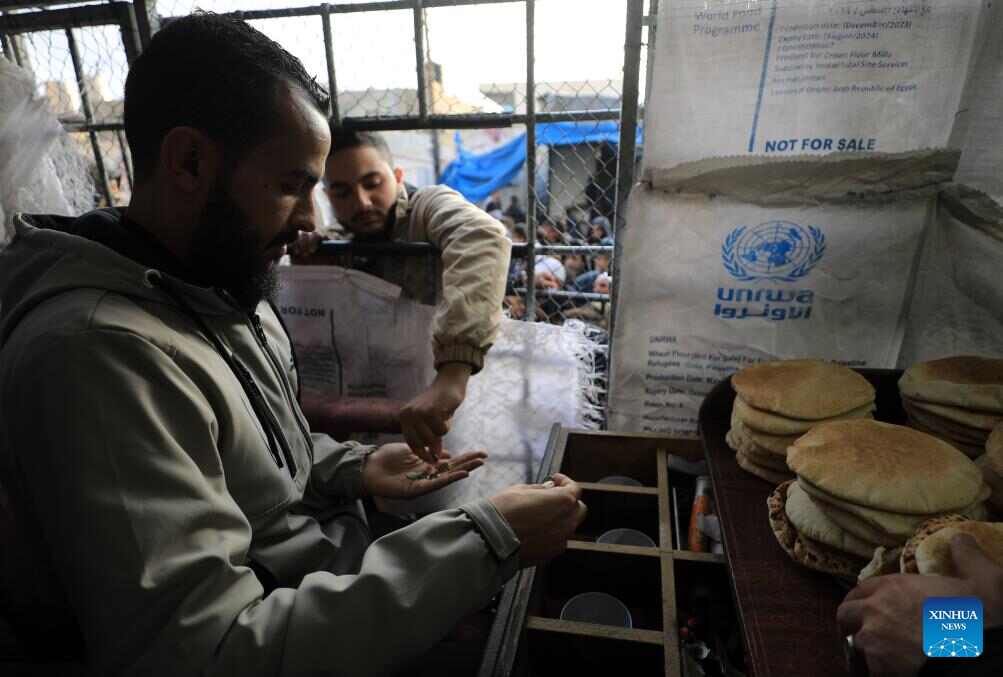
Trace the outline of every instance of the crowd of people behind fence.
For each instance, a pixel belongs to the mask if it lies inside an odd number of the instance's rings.
[[[610,307],[608,296],[611,288],[610,252],[543,254],[535,255],[536,320],[560,324],[569,319],[580,319],[607,330]],[[556,245],[613,247],[611,223],[606,216],[594,214],[585,205],[566,208],[562,217],[555,219],[543,215],[537,219],[536,241],[539,246]],[[528,242],[527,216],[517,196],[511,196],[507,207],[496,192],[483,205],[484,210],[503,223],[513,244]],[[508,276],[505,305],[509,316],[522,320],[526,314],[525,295],[527,287],[527,259],[513,255]],[[603,294],[608,298],[603,299],[576,294]]]

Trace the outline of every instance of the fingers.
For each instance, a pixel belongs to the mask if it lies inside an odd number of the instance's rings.
[[[468,471],[451,471],[431,479],[415,482],[414,486],[415,496],[422,495],[438,490],[470,476]]]
[[[849,592],[844,599],[844,603],[847,602],[864,598],[869,596],[873,593],[886,582],[887,576],[870,578],[859,584]]]
[[[485,464],[486,455],[482,452],[473,452],[475,453],[466,454],[451,460],[446,465],[445,470],[449,471],[469,469],[473,467],[479,467]]]
[[[442,442],[441,437],[436,436],[431,442],[428,446],[428,452],[432,455],[433,459],[438,459],[442,452]],[[436,460],[432,462],[436,464],[440,462]]]
[[[414,454],[423,460],[434,465],[437,463],[437,454],[441,452],[441,440],[434,435],[420,420],[410,420],[405,424],[402,420],[402,431],[405,439]],[[438,446],[434,447],[437,442]]]
[[[318,250],[320,242],[324,239],[324,236],[318,233],[309,233],[301,232],[296,240],[290,246],[291,253],[297,256],[305,257],[313,255]]]
[[[458,460],[451,462],[446,472],[466,471],[469,472],[484,465],[484,458],[470,458],[468,459]]]
[[[854,600],[850,601],[845,601],[838,607],[836,618],[840,631],[844,636],[856,634],[862,626],[865,604],[863,600]]]
[[[586,518],[588,511],[586,504],[580,500],[577,503],[577,507],[575,511],[573,532],[577,529]]]
[[[567,476],[556,472],[550,479],[554,484],[556,490],[567,492],[573,496],[576,501],[580,500],[582,493],[581,487]]]

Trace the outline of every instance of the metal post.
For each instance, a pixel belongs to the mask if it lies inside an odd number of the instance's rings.
[[[119,25],[122,41],[128,64],[132,64],[142,50],[143,46],[133,5],[121,4],[120,9]]]
[[[72,28],[66,27],[65,32],[81,99],[81,104],[87,124],[94,122],[90,98],[90,94],[86,85],[79,52]],[[112,201],[110,187],[96,132],[90,129],[89,134],[99,176],[100,186],[108,206],[112,206]]]
[[[425,67],[424,40],[424,17],[423,0],[416,0],[413,10],[417,79],[417,97],[419,109],[419,117],[423,122],[428,116],[427,88]]]
[[[134,13],[141,49],[145,49],[149,44],[152,37],[160,28],[160,23],[159,16],[156,9],[157,0],[134,0]]]
[[[646,23],[648,27],[647,40],[646,67],[646,80],[645,101],[643,110],[647,112],[652,87],[657,35],[657,20],[659,8],[659,0],[650,0],[649,11],[649,15],[650,21]]]
[[[643,0],[628,0],[628,10],[625,42],[624,77],[621,110],[621,124],[614,228],[616,232],[614,240],[614,255],[611,263],[612,285],[610,296],[611,309],[608,330],[607,375],[606,392],[611,393],[614,381],[613,363],[620,280],[619,266],[623,255],[623,241],[626,229],[625,214],[627,197],[633,180],[636,144],[636,132],[638,112],[640,53],[643,24]],[[610,401],[608,396],[605,405],[604,420],[607,427],[610,419]]]
[[[23,53],[23,37],[13,33],[10,37],[10,43],[15,63],[20,67],[26,67],[31,70],[30,65],[26,64],[26,59]]]
[[[437,181],[442,172],[441,163],[441,152],[439,136],[440,131],[436,129],[429,130],[432,149],[432,157],[434,173]]]
[[[536,301],[535,284],[536,211],[537,202],[535,182],[536,178],[535,59],[535,0],[526,0],[526,44],[527,64],[526,97],[526,164],[527,192],[526,219],[528,248],[526,266],[527,287],[525,317],[529,321],[535,320]]]
[[[639,92],[639,74],[643,32],[643,0],[628,0],[624,58],[619,147],[617,170],[617,185],[615,199],[615,208],[614,231],[618,230],[622,222],[627,199],[633,182],[635,161]]]
[[[132,164],[130,155],[123,130],[119,129],[115,133],[122,157],[126,173],[127,182],[131,193],[134,189],[133,172]]]
[[[329,118],[338,126],[341,121],[336,80],[330,7],[326,2],[321,7],[321,14],[324,39],[330,101],[329,106]]]

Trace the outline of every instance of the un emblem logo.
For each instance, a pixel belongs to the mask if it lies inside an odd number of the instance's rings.
[[[814,226],[804,227],[792,222],[782,221],[770,221],[756,226],[741,226],[733,230],[726,238],[722,247],[722,261],[725,268],[732,276],[742,281],[768,280],[780,282],[792,282],[806,275],[823,256],[825,249],[825,237],[820,229]]]

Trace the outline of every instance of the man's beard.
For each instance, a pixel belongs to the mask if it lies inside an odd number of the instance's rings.
[[[355,238],[362,240],[379,240],[385,238],[388,228],[388,214],[376,208],[372,208],[364,213],[356,214],[347,225]]]
[[[264,249],[259,237],[259,231],[232,198],[217,185],[212,190],[193,237],[191,262],[195,273],[208,285],[226,290],[245,309],[252,310],[264,299],[274,300],[279,286],[276,266],[264,257]]]

